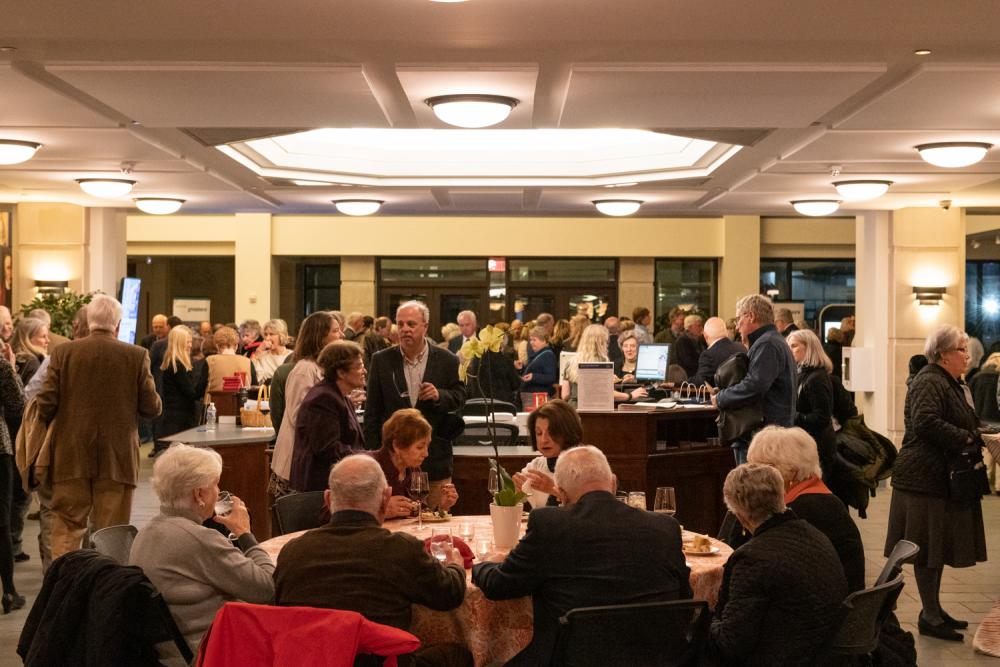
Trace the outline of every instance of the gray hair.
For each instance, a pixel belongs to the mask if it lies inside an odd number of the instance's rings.
[[[756,322],[763,325],[774,323],[774,310],[771,300],[764,296],[759,294],[752,294],[743,297],[738,300],[736,304],[736,314],[737,318],[744,314],[752,314]]]
[[[724,499],[729,510],[744,517],[754,524],[758,526],[773,516],[781,514],[785,511],[783,480],[778,470],[774,466],[757,463],[748,463],[736,467],[727,475],[723,490]]]
[[[331,469],[328,481],[331,494],[331,512],[350,509],[363,511],[377,516],[382,508],[383,497],[387,484],[382,468],[374,458],[366,454],[358,454],[345,457]]]
[[[287,324],[283,319],[276,318],[268,321],[263,325],[262,333],[266,334],[269,332],[277,333],[283,345],[289,341],[288,327]]]
[[[985,350],[981,341],[975,337],[970,337],[968,340],[967,350],[969,355],[969,362],[966,369],[966,373],[970,371],[974,368],[978,368],[985,355]]]
[[[105,294],[96,294],[87,307],[87,321],[91,331],[99,330],[114,331],[122,319],[122,305],[115,299]]]
[[[819,479],[822,475],[816,442],[806,431],[798,427],[784,428],[772,425],[764,428],[753,437],[747,455],[747,462],[773,466],[778,470],[785,482],[793,485],[815,477]]]
[[[456,318],[456,322],[460,322],[463,317],[472,319],[473,323],[478,323],[476,312],[469,310],[463,310],[457,314]]]
[[[192,508],[193,504],[192,492],[197,489],[212,486],[220,476],[222,471],[222,460],[220,455],[212,449],[194,447],[183,444],[175,444],[157,457],[153,469],[152,485],[162,505],[171,508]]]
[[[407,308],[416,308],[421,313],[424,323],[429,323],[430,317],[430,311],[426,304],[422,302],[414,300],[410,300],[399,305],[396,312],[396,318],[398,321],[399,313],[400,311]]]
[[[790,343],[794,341],[800,343],[805,348],[805,354],[802,363],[803,366],[815,367],[821,367],[825,369],[827,373],[832,373],[833,369],[833,365],[831,360],[824,350],[821,342],[816,334],[811,329],[799,329],[788,334],[787,341]]]
[[[776,321],[779,320],[787,324],[794,324],[794,317],[790,309],[786,308],[779,308],[774,311],[774,318]]]
[[[955,350],[968,340],[968,336],[963,331],[956,327],[951,325],[945,325],[938,328],[928,335],[925,344],[924,353],[930,363],[937,363],[945,353]]]
[[[686,328],[696,323],[701,324],[705,321],[703,319],[700,315],[694,314],[690,314],[685,317],[684,322],[684,327]]]
[[[554,473],[557,486],[564,490],[568,496],[574,498],[579,495],[579,490],[586,485],[597,482],[611,485],[613,478],[612,472],[606,457],[601,450],[591,445],[581,445],[564,451],[559,455]]]
[[[260,322],[255,319],[245,319],[239,326],[240,332],[248,331],[252,331],[259,335],[262,332]]]
[[[46,326],[51,326],[51,314],[46,310],[41,308],[37,308],[30,311],[27,317],[35,319],[40,320],[46,324]]]

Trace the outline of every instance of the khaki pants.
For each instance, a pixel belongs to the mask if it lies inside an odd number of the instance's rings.
[[[62,481],[53,484],[51,508],[54,514],[51,535],[51,551],[53,560],[68,552],[81,548],[81,541],[88,528],[88,519],[92,531],[110,526],[128,524],[130,519],[132,497],[135,487],[106,479],[93,479],[87,478]]]
[[[432,510],[437,509],[440,503],[441,487],[447,484],[451,484],[452,480],[450,477],[439,480],[431,481],[429,483],[429,493],[425,502],[426,506]]]

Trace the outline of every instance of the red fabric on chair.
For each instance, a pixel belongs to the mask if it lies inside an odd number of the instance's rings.
[[[397,667],[396,656],[412,652],[420,647],[419,639],[403,630],[369,621],[357,612],[306,607],[282,607],[229,602],[217,614],[199,649],[197,663],[198,667],[241,667],[291,665],[298,667],[351,667],[357,654],[373,654],[386,657],[386,667]]]

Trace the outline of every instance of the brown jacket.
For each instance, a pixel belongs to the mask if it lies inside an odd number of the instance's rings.
[[[85,338],[62,345],[52,352],[46,380],[36,399],[43,422],[53,424],[50,478],[54,483],[72,479],[110,479],[124,484],[137,485],[139,464],[138,417],[153,418],[160,414],[161,404],[152,379],[148,352],[143,348],[118,341],[111,331],[96,330]]]

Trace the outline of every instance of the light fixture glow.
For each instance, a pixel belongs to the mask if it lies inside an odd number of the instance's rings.
[[[612,200],[597,200],[591,201],[599,212],[605,215],[618,217],[632,215],[638,211],[643,202],[640,200],[633,200],[616,199]]]
[[[630,187],[638,185],[638,182],[625,182],[621,183],[606,184],[604,187],[609,188],[617,188]]]
[[[913,53],[918,56],[924,56],[931,55],[932,51],[929,49],[916,49]],[[439,1],[441,0],[436,0]]]
[[[513,108],[518,104],[518,100],[513,98],[495,95],[469,94],[439,96],[430,98],[424,101],[433,109],[436,116],[442,121],[450,125],[466,128],[481,128],[495,125],[507,119]]]
[[[935,306],[940,304],[946,292],[946,287],[938,287],[934,286],[926,287],[914,286],[912,290],[919,305]]]
[[[363,216],[370,215],[378,211],[381,206],[384,202],[382,200],[360,199],[352,199],[348,200],[336,200],[332,202],[340,213],[353,216]]]
[[[0,164],[5,165],[11,165],[23,162],[33,157],[35,153],[41,144],[34,142],[15,140],[0,140]]]
[[[76,181],[84,192],[98,198],[117,198],[128,194],[132,189],[136,182],[135,180],[119,179],[87,178],[85,179],[76,179]]]
[[[1000,313],[1000,302],[995,298],[990,297],[983,300],[982,304],[982,308],[984,312],[992,316]]]
[[[823,200],[817,199],[815,200],[799,200],[791,202],[795,210],[800,214],[813,217],[830,215],[838,210],[841,202],[836,200]]]
[[[171,198],[145,197],[133,199],[137,208],[144,213],[155,215],[168,215],[177,212],[185,202],[185,199]]]
[[[862,201],[876,198],[886,193],[892,184],[892,181],[884,180],[848,180],[831,183],[844,200],[851,201]]]
[[[988,150],[992,148],[992,144],[983,142],[941,142],[917,145],[915,148],[926,162],[939,167],[952,168],[966,167],[979,162],[984,158]]]

